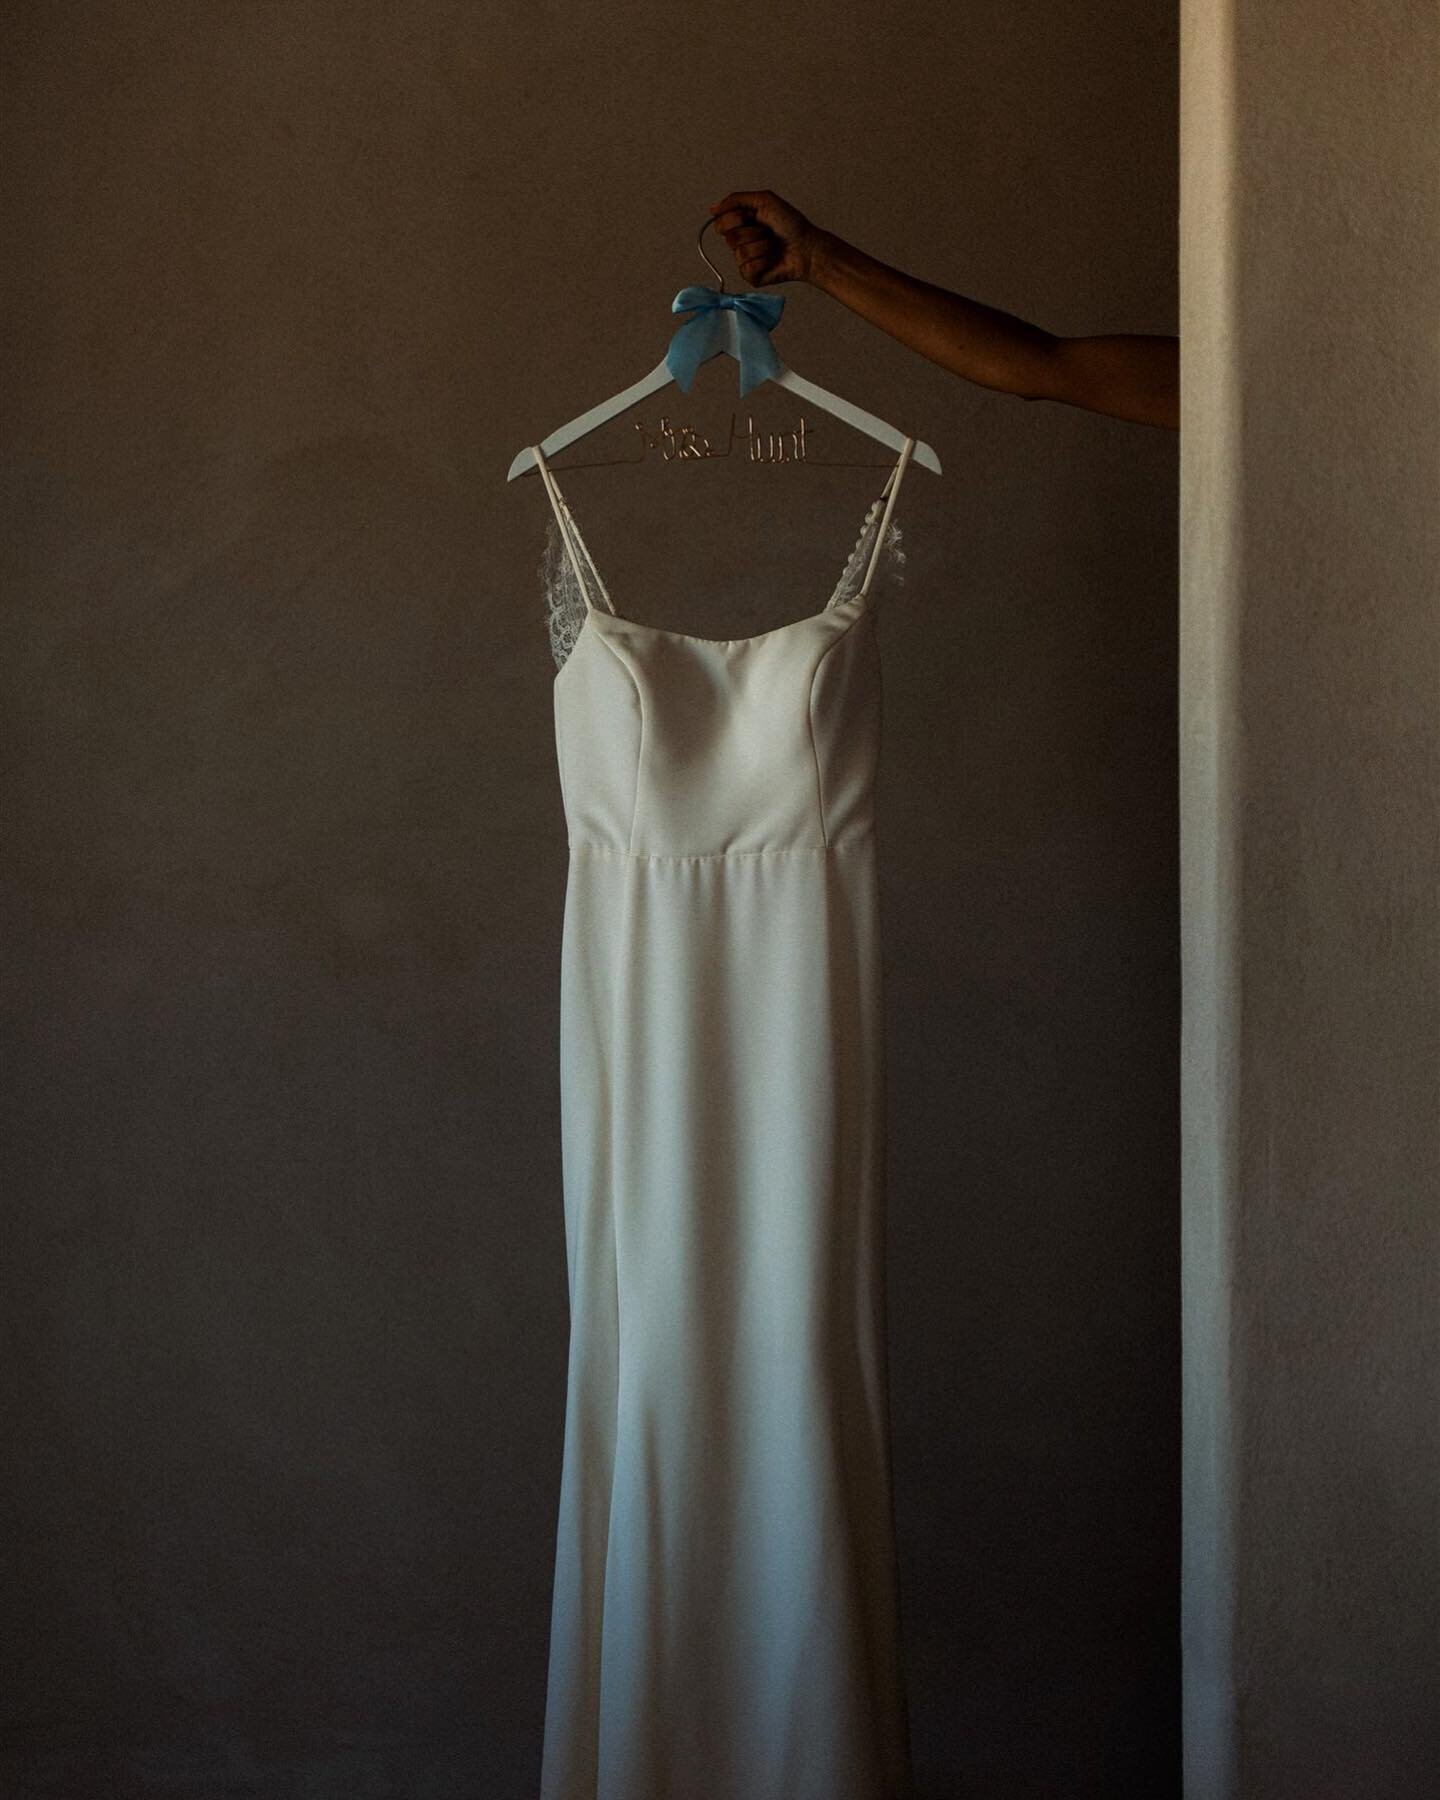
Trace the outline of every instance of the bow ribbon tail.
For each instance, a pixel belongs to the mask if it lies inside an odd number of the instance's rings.
[[[780,372],[780,362],[767,329],[745,311],[739,309],[733,313],[737,357],[740,365],[740,394],[742,398],[753,389]]]
[[[680,326],[672,337],[666,355],[666,363],[675,382],[685,393],[689,392],[700,365],[721,348],[721,320],[719,310],[713,308],[700,311]]]

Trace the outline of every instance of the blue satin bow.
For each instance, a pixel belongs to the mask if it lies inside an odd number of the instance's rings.
[[[666,354],[666,363],[676,383],[688,394],[699,365],[723,346],[721,312],[730,309],[736,314],[741,397],[780,372],[782,366],[769,337],[786,304],[783,296],[755,292],[723,293],[711,286],[699,284],[683,288],[672,301],[672,313],[694,310],[693,316],[675,331]]]

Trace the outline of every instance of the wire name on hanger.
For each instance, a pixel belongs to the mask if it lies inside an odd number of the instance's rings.
[[[664,414],[653,431],[642,420],[633,423],[642,440],[641,461],[650,450],[658,450],[662,461],[706,460],[733,456],[739,451],[750,463],[773,464],[807,461],[807,422],[802,416],[795,430],[787,432],[762,431],[752,416],[748,416],[743,436],[737,439],[735,413],[731,413],[728,439],[718,448],[706,434],[691,426],[674,422]]]

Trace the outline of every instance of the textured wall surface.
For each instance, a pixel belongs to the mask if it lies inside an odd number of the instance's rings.
[[[1440,777],[1440,166],[1440,17],[1433,6],[1392,1],[1367,9],[1285,0],[1185,0],[1182,43],[1182,787],[1184,971],[1185,1656],[1188,1800],[1426,1800],[1440,1789],[1440,851],[1435,826]]]
[[[538,570],[548,509],[539,481],[504,481],[515,450],[654,367],[710,201],[734,186],[770,185],[876,256],[1064,332],[1175,329],[1177,28],[1146,3],[925,5],[700,10],[620,5],[15,0],[6,22],[3,635],[6,1200],[0,1609],[19,1651],[0,1686],[0,1794],[524,1799],[537,1785],[568,1328],[555,1068],[564,841]],[[892,1383],[905,1624],[924,1795],[1164,1797],[1178,1788],[1178,850],[1175,787],[1176,436],[983,391],[944,374],[815,292],[793,290],[775,343],[794,367],[935,443],[944,478],[913,468],[902,493],[908,583],[881,625],[887,688],[882,813],[890,1065]],[[745,634],[805,613],[837,575],[888,452],[814,416],[815,470],[559,464],[622,611],[684,631]],[[731,365],[650,407],[723,432],[736,402]],[[592,460],[635,455],[628,421],[585,446]],[[785,427],[795,409],[772,391],[737,411]]]

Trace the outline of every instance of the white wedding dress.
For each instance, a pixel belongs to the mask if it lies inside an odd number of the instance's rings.
[[[909,437],[823,610],[749,638],[714,640],[640,624],[616,613],[543,454],[535,452],[555,513],[545,571],[555,660],[554,719],[569,855],[560,990],[562,1153],[570,1319],[567,1406],[557,1536],[540,1800],[908,1800],[911,1779],[891,1493],[885,1315],[885,1065],[874,802],[881,719],[876,576],[898,583],[903,554],[891,515],[915,440]]]

